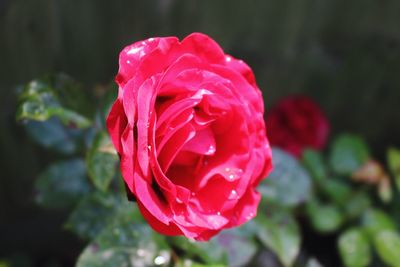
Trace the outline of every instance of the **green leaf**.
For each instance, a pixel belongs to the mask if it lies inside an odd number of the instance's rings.
[[[27,121],[24,125],[25,128],[30,137],[37,143],[44,147],[63,154],[69,155],[75,153],[78,149],[81,142],[82,137],[82,133],[80,130],[66,127],[61,123],[59,119],[55,118],[52,118],[48,120],[43,122],[31,121]]]
[[[342,213],[337,206],[329,204],[321,204],[314,200],[308,203],[307,202],[306,211],[311,221],[311,223],[316,230],[323,233],[329,233],[337,230],[343,224],[344,218]]]
[[[369,197],[366,193],[361,191],[362,192],[353,192],[353,193],[350,198],[347,199],[343,206],[345,212],[347,217],[352,219],[357,218],[365,212],[371,205],[371,201]]]
[[[40,175],[35,184],[36,195],[35,199],[38,204],[48,208],[68,208],[76,204],[80,198],[89,192],[90,186],[87,181],[84,161],[80,159],[72,159],[70,160],[58,162],[51,165]]]
[[[86,161],[89,176],[96,187],[102,191],[106,191],[114,176],[116,172],[116,165],[118,161],[118,157],[109,137],[106,132],[99,132],[94,139],[93,143],[87,154]]]
[[[171,244],[176,247],[185,252],[185,254],[191,258],[198,257],[208,264],[225,264],[227,261],[227,253],[223,247],[219,244],[216,238],[214,238],[207,242],[200,242],[193,240],[187,238],[182,236],[177,236],[173,237],[169,237],[168,239]]]
[[[338,137],[333,144],[330,156],[330,163],[333,170],[338,174],[348,175],[354,172],[360,167],[368,160],[369,156],[369,152],[368,148],[366,144],[362,138],[358,136],[347,134],[343,134]]]
[[[361,267],[368,266],[371,260],[371,251],[368,239],[366,235],[361,229],[357,228],[353,228],[348,230],[347,230],[340,235],[338,242],[339,251],[344,264],[347,267]]]
[[[258,188],[261,194],[263,195],[267,202],[287,207],[293,207],[307,200],[311,194],[311,180],[308,173],[299,163],[296,158],[285,152],[279,149],[273,148],[273,161],[274,169],[267,179],[263,180]]]
[[[395,224],[393,220],[391,219],[389,215],[382,211],[377,209],[368,209],[364,214],[362,219],[362,223],[365,228],[370,236],[372,237],[376,236],[379,232],[386,230],[395,230]]]
[[[300,251],[300,246],[301,238],[298,225],[297,224],[290,214],[279,213],[275,213],[269,217],[259,213],[255,219],[258,227],[257,236],[264,245],[274,252],[285,267],[293,266],[293,264]]]
[[[399,191],[400,189],[400,150],[394,148],[390,148],[387,152],[387,157],[389,168],[392,174],[394,175],[396,184]]]
[[[136,203],[129,202],[124,195],[118,195],[96,191],[85,196],[82,199],[74,210],[70,215],[65,225],[66,228],[74,232],[83,239],[92,239],[109,224],[118,222],[120,220],[129,220],[137,222],[142,222],[144,221],[138,209]]]
[[[384,230],[376,234],[374,240],[374,244],[376,249],[379,256],[384,262],[390,266],[396,267],[400,267],[400,236],[397,231],[389,230]]]
[[[309,172],[314,180],[320,183],[322,183],[327,177],[327,172],[323,158],[320,152],[314,150],[308,149],[303,152],[302,158],[302,162],[305,167]]]
[[[325,179],[323,183],[320,184],[322,190],[329,199],[338,204],[342,204],[346,203],[351,196],[352,194],[352,190],[350,186],[346,183],[342,181],[341,182],[338,178],[334,177],[334,178]]]
[[[233,267],[246,266],[251,260],[257,252],[257,247],[254,240],[251,227],[251,221],[239,227],[232,229],[226,230],[217,235],[216,238],[219,244],[224,248],[227,253],[228,257],[228,266]]]
[[[22,88],[22,90],[19,95],[18,101],[17,120],[28,120],[45,121],[54,116],[58,117],[65,125],[72,125],[79,128],[86,128],[91,125],[91,121],[76,111],[82,106],[87,106],[86,103],[81,103],[84,98],[83,90],[75,83],[65,75],[60,75],[56,76],[50,76],[45,78],[32,81]]]
[[[111,224],[100,233],[91,244],[88,245],[80,256],[76,265],[78,267],[96,267],[100,266],[104,267],[127,266],[135,267],[148,266],[168,266],[171,256],[167,245],[163,237],[153,232],[149,226],[145,224],[136,223],[131,220],[119,220],[118,223]]]
[[[400,239],[399,235],[396,231],[396,226],[394,222],[389,215],[382,211],[377,209],[370,209],[364,213],[362,222],[364,227],[372,240],[379,256],[384,262],[391,266],[400,266]]]

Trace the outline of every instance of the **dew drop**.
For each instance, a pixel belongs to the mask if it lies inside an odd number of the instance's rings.
[[[127,53],[129,55],[138,53],[143,49],[140,47],[134,47],[130,49]],[[130,64],[130,62],[128,59],[127,63]]]
[[[237,200],[239,198],[238,194],[236,190],[232,190],[229,195],[228,198],[228,199],[233,200]]]
[[[229,177],[229,181],[230,179],[231,181],[235,179],[235,175],[233,174],[231,174],[227,177]]]
[[[184,202],[179,198],[177,196],[176,201],[181,204],[182,203]]]
[[[191,195],[194,196],[197,194],[194,192],[192,192]]]
[[[229,56],[226,56],[225,59],[228,63],[229,62],[233,59]]]
[[[219,217],[221,214],[221,212],[218,211],[217,214]]]
[[[214,145],[210,145],[206,154],[209,155],[213,154],[214,152],[215,154],[216,149]]]
[[[148,145],[148,149],[151,150],[152,146],[151,148],[151,145]]]
[[[249,220],[253,218],[254,217],[254,213],[252,212],[250,212],[246,217],[247,220]]]

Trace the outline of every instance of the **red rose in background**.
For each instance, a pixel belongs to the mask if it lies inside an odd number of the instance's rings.
[[[318,150],[322,149],[325,145],[328,137],[330,127],[327,119],[319,106],[309,98],[304,96],[291,96],[285,98],[278,103],[268,112],[267,117],[268,136],[272,145],[277,146],[289,152],[298,157],[302,154],[303,150],[307,148],[312,148]]]
[[[271,150],[267,139],[263,115],[264,107],[261,93],[256,84],[253,72],[244,62],[225,54],[221,48],[208,36],[195,32],[180,42],[176,37],[152,38],[127,46],[120,54],[119,63],[120,67],[116,80],[119,86],[119,93],[107,119],[107,126],[114,145],[120,156],[122,174],[128,189],[136,198],[140,211],[152,227],[159,232],[168,235],[182,235],[199,240],[207,240],[223,229],[239,225],[253,218],[256,214],[260,196],[255,189],[259,183],[271,170]]]

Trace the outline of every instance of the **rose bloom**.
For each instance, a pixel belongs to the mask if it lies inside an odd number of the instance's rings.
[[[326,144],[330,128],[329,123],[325,115],[317,104],[309,98],[304,96],[291,96],[283,99],[270,109],[267,115],[268,136],[272,145],[279,147],[298,157],[300,157],[305,148],[310,148],[318,150],[322,149]]]
[[[132,44],[123,49],[119,58],[119,70],[116,80],[119,86],[118,98],[114,103],[107,119],[107,126],[113,143],[120,157],[120,166],[128,192],[133,195],[143,216],[156,231],[166,235],[183,235],[198,240],[207,240],[223,229],[241,225],[255,216],[261,195],[254,189],[271,170],[271,150],[267,139],[263,115],[264,107],[261,93],[256,84],[252,70],[242,61],[225,54],[216,42],[204,34],[194,33],[180,41],[175,37],[152,38]]]

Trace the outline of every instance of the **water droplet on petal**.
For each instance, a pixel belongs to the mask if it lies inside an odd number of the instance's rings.
[[[229,56],[226,56],[225,59],[228,63],[229,62],[233,59]]]
[[[192,192],[191,195],[194,196],[197,194],[194,192]]]
[[[135,54],[141,51],[143,49],[140,47],[133,47],[135,48],[131,48],[127,53],[128,55],[133,54]],[[129,59],[128,61],[127,61],[129,65],[130,63]]]
[[[226,167],[225,170],[226,172],[230,172],[230,168],[228,167]]]
[[[177,196],[176,201],[181,204],[182,203],[184,202],[179,198]]]
[[[151,148],[151,145],[148,145],[148,149],[151,150],[152,146]]]
[[[221,212],[218,211],[217,214],[219,217],[221,214]]]
[[[229,177],[229,181],[230,179],[231,181],[235,179],[235,175],[233,174],[231,174],[227,177]]]
[[[228,199],[232,200],[236,200],[240,198],[239,197],[238,194],[236,190],[232,190],[229,195],[228,198]]]
[[[249,220],[253,218],[254,217],[254,213],[252,212],[250,212],[246,217],[247,220]]]
[[[210,155],[215,153],[216,149],[214,145],[210,145],[207,152],[206,151],[206,155]]]

